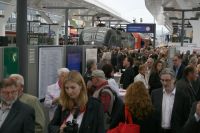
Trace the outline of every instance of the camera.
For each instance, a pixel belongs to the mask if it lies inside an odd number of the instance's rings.
[[[66,122],[66,127],[64,129],[64,133],[78,133],[78,125],[76,121],[77,120],[72,120],[72,122],[70,121]]]

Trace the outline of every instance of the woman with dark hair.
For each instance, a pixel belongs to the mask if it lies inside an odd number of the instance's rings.
[[[83,78],[80,73],[75,71],[74,71],[69,72],[69,73],[64,81],[60,96],[59,103],[59,104],[54,114],[54,116],[48,127],[49,133],[100,133],[104,133],[104,114],[102,105],[98,100],[94,98],[90,98],[88,99],[86,86]]]
[[[149,92],[151,95],[152,90],[157,89],[162,87],[162,85],[160,79],[160,73],[162,70],[163,69],[163,65],[162,61],[157,60],[159,61],[155,62],[154,66],[149,78],[149,85],[150,87]]]
[[[102,68],[103,71],[108,82],[108,84],[111,88],[111,89],[117,93],[118,96],[119,94],[119,87],[115,80],[113,79],[114,75],[114,69],[112,65],[113,64],[105,64]]]
[[[145,87],[144,83],[142,81],[139,81],[135,82],[130,85],[129,86],[126,92],[125,99],[125,105],[128,110],[132,115],[132,119],[134,124],[136,124],[140,125],[140,133],[156,133],[156,126],[155,121],[153,116],[154,112],[154,109],[152,104],[151,99],[146,88]]]

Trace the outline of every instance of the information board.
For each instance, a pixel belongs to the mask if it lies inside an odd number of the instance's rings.
[[[86,49],[86,62],[91,59],[95,60],[97,63],[97,49]]]
[[[9,77],[10,74],[15,74],[19,73],[19,53],[18,48],[12,47],[6,47],[8,48],[4,48],[3,51],[4,55],[3,56],[3,76],[4,78]]]
[[[155,33],[155,26],[157,25],[153,24],[149,24],[141,23],[142,24],[138,23],[140,24],[136,23],[132,23],[134,24],[127,24],[127,27],[126,32],[131,32],[132,34],[132,32],[147,33]]]
[[[41,99],[45,97],[46,90],[48,85],[55,83],[57,80],[57,70],[63,66],[63,47],[39,47],[39,77],[38,81],[39,81],[38,97]]]

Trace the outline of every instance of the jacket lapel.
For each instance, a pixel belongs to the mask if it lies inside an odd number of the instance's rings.
[[[7,127],[8,126],[9,126],[10,121],[14,121],[13,120],[18,113],[18,101],[19,103],[18,99],[12,106],[10,111],[5,120],[0,129],[2,132],[3,130],[3,129]]]
[[[160,89],[160,93],[159,91],[157,98],[158,102],[158,109],[159,107],[158,111],[161,111],[159,112],[160,118],[159,116],[160,120],[159,120],[161,124],[162,112],[162,108],[163,94],[163,89]]]

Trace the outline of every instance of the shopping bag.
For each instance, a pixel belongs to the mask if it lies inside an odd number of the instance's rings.
[[[140,126],[136,124],[133,124],[132,117],[131,113],[129,112],[127,107],[125,107],[125,118],[126,122],[124,123],[119,123],[119,125],[117,127],[107,131],[107,133],[140,133]]]

